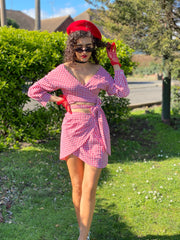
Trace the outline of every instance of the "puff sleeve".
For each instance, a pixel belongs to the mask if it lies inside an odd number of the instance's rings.
[[[48,92],[52,92],[58,89],[64,88],[63,87],[61,73],[62,70],[61,65],[59,66],[50,72],[44,77],[36,82],[29,88],[28,92],[28,96],[33,99],[39,102],[40,103],[45,107],[51,96],[52,95]]]
[[[123,70],[118,70],[114,72],[116,73],[115,74],[114,79],[107,73],[109,75],[108,78],[108,84],[106,90],[108,94],[109,95],[113,95],[117,96],[121,98],[126,97],[128,96],[130,91],[128,85],[128,83]]]

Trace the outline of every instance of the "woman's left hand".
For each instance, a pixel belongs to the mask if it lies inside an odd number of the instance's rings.
[[[121,68],[121,63],[120,65],[119,60],[117,56],[116,49],[116,45],[114,41],[112,44],[108,43],[106,48],[108,57],[109,57],[110,61],[113,66],[115,65],[119,65]]]

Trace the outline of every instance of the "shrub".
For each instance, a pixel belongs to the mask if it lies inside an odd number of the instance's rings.
[[[67,35],[61,32],[51,33],[46,32],[30,31],[4,27],[0,27],[0,73],[1,71],[0,79],[0,129],[1,141],[0,148],[7,147],[14,144],[15,148],[19,141],[28,141],[31,139],[41,139],[51,135],[53,131],[56,132],[56,128],[60,129],[60,125],[56,122],[61,122],[64,112],[53,103],[47,110],[41,107],[35,111],[24,111],[23,108],[25,104],[29,101],[26,91],[30,85],[42,77],[62,62],[64,49]],[[131,60],[132,50],[120,41],[116,41],[117,45],[118,54],[126,75],[132,71],[133,65]],[[104,97],[105,111],[110,122],[112,121],[110,109],[115,109],[116,115],[120,119],[124,116],[126,116],[126,110],[121,111],[121,101],[123,102],[123,109],[125,109],[125,101],[126,103],[126,109],[128,104],[125,100],[116,100],[114,98],[108,106],[109,101]],[[108,57],[104,49],[100,51],[100,63],[112,74],[113,70]],[[111,104],[116,103],[116,108]]]
[[[151,62],[150,62],[149,66],[140,66],[135,69],[133,73],[136,75],[144,76],[145,75],[150,75],[158,73],[161,73],[162,71],[162,65],[161,63]]]
[[[179,114],[180,114],[180,86],[173,86],[172,89],[172,95],[171,102],[172,112],[175,116]]]
[[[18,29],[19,27],[20,26],[16,23],[17,22],[12,19],[7,18],[7,26],[11,26]],[[0,23],[1,25],[1,21],[0,19]]]
[[[104,111],[107,118],[108,124],[109,122],[110,131],[114,130],[112,131],[118,130],[119,127],[121,127],[120,124],[122,121],[123,120],[128,118],[130,112],[130,108],[128,108],[129,103],[129,99],[124,98],[120,98],[113,96],[105,96],[104,94],[103,98],[101,93],[102,103],[102,107]]]
[[[14,141],[22,140],[26,138],[26,131],[24,130],[28,124],[25,120],[29,120],[34,117],[35,121],[35,113],[32,112],[28,114],[29,118],[27,118],[27,113],[23,111],[23,107],[29,100],[29,99],[25,92],[29,85],[36,81],[62,62],[64,46],[65,46],[66,36],[62,33],[54,33],[50,34],[47,32],[41,32],[22,30],[4,27],[0,29],[0,63],[1,61],[0,70],[1,73],[0,78],[0,119],[1,123],[0,128],[0,134],[6,139],[10,136],[14,136]],[[29,132],[33,133],[31,137],[34,137],[34,131],[38,132],[38,128],[30,127]],[[40,125],[44,126],[43,122],[47,118],[41,119],[39,116]],[[39,132],[43,138],[44,134],[43,127],[41,127]],[[21,134],[17,133],[20,130]],[[44,112],[41,110],[37,110],[39,111]]]
[[[180,80],[180,55],[179,58],[176,58],[173,63],[172,68],[172,79],[176,80]]]

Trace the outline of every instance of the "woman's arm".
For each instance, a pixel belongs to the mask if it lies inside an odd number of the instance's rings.
[[[118,65],[113,65],[114,71],[121,70],[120,66],[117,64]]]
[[[60,65],[58,67],[51,71],[45,76],[41,79],[36,82],[29,88],[28,92],[28,96],[39,102],[45,107],[48,101],[55,102],[62,100],[59,97],[51,95],[51,92],[53,92],[64,87],[63,79],[61,76],[63,72],[63,67],[64,66]]]
[[[61,97],[59,97],[55,95],[51,95],[49,101],[52,102],[58,102],[63,100],[63,98]]]
[[[119,97],[127,97],[129,93],[129,89],[128,85],[127,80],[122,69],[121,68],[120,69],[121,65],[117,56],[115,43],[110,44],[110,42],[107,46],[106,51],[107,49],[107,54],[114,69],[115,75],[113,80],[109,74],[109,77],[108,86],[106,90],[109,95],[115,95]]]

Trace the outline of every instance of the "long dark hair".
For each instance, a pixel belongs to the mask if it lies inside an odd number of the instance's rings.
[[[64,54],[64,62],[75,62],[75,57],[74,46],[77,44],[77,40],[81,38],[88,37],[92,38],[92,42],[94,47],[94,49],[91,56],[90,61],[96,63],[94,64],[99,64],[99,61],[97,57],[97,52],[98,48],[101,48],[106,47],[106,43],[101,40],[96,38],[89,32],[84,31],[80,30],[81,31],[77,31],[70,34],[66,43],[66,48]]]

